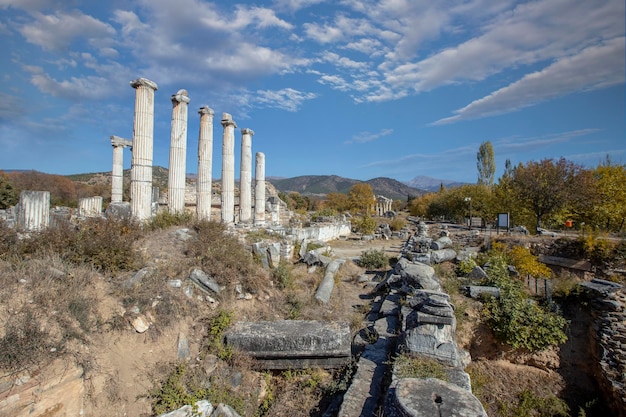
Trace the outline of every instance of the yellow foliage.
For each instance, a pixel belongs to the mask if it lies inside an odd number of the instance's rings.
[[[536,278],[552,278],[552,270],[544,264],[538,261],[537,257],[531,254],[530,249],[520,246],[515,246],[509,251],[509,255],[514,266],[522,276],[530,276]]]

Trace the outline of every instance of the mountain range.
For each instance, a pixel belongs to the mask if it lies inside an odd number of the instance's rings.
[[[375,195],[381,195],[396,200],[405,200],[409,197],[419,197],[427,192],[424,190],[415,188],[391,178],[380,177],[364,181],[346,178],[334,175],[327,176],[321,175],[311,175],[289,178],[274,178],[268,179],[278,190],[286,193],[293,192],[297,192],[303,195],[324,195],[332,192],[337,193],[347,193],[353,185],[360,183],[366,183],[371,185]]]

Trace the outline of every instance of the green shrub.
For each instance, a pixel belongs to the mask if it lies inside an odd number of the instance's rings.
[[[231,325],[233,318],[233,313],[225,310],[219,310],[216,316],[210,319],[208,326],[209,334],[208,336],[207,347],[211,353],[215,354],[219,358],[223,360],[228,360],[232,358],[233,352],[231,346],[224,346],[223,341],[223,332]]]
[[[512,406],[501,404],[500,409],[503,416],[520,417],[532,417],[536,416],[543,417],[569,416],[569,408],[564,401],[554,396],[541,397],[536,394],[530,389],[526,389],[518,394],[518,403]]]
[[[384,268],[389,266],[389,259],[384,252],[385,251],[372,249],[362,252],[359,261],[359,265],[365,268],[370,269],[377,269]]]
[[[152,404],[153,413],[157,415],[175,410],[185,405],[194,405],[197,401],[209,398],[209,390],[203,386],[195,379],[193,374],[183,361],[174,365],[173,369],[161,384],[157,387],[151,390],[149,394]]]
[[[477,265],[476,261],[472,258],[468,258],[461,261],[457,264],[456,269],[455,271],[458,276],[467,276]]]
[[[566,341],[567,337],[564,331],[566,320],[561,316],[546,310],[529,297],[523,288],[521,282],[509,277],[506,264],[502,258],[496,257],[490,259],[488,273],[489,277],[483,284],[495,286],[500,288],[500,298],[490,298],[485,301],[483,312],[487,324],[493,331],[497,338],[506,344],[516,349],[523,348],[533,351],[541,350],[553,345],[560,345]]]

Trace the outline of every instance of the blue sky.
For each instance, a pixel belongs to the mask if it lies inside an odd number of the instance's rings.
[[[476,153],[482,141],[490,141],[494,145],[498,178],[508,158],[514,163],[563,157],[592,168],[609,155],[614,162],[626,163],[625,80],[625,4],[623,0],[540,0],[525,2],[502,0],[428,1],[416,0],[276,0],[272,1],[136,0],[83,1],[79,0],[0,0],[0,169],[30,169],[59,174],[111,171],[110,134],[132,139],[134,92],[128,82],[141,76],[156,82],[154,165],[168,166],[172,105],[170,97],[180,89],[188,89],[189,105],[187,172],[197,172],[198,109],[206,104],[215,110],[213,177],[221,177],[221,113],[231,113],[239,128],[254,129],[253,150],[266,153],[266,176],[335,175],[364,180],[382,176],[405,181],[420,175],[465,182],[476,182]],[[236,130],[236,167],[238,171],[241,132]],[[130,167],[130,151],[124,154],[125,168]]]

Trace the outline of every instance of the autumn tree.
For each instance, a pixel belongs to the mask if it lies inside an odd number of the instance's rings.
[[[489,140],[481,144],[477,153],[478,184],[481,185],[492,186],[494,182],[494,176],[496,168],[493,146]]]
[[[348,193],[348,198],[350,210],[357,212],[363,212],[368,214],[375,202],[375,198],[373,190],[370,184],[364,183],[357,183],[351,187]]]
[[[626,165],[617,165],[611,162],[610,157],[596,168],[592,173],[595,179],[595,187],[596,197],[593,209],[593,214],[595,222],[608,230],[622,230],[626,216]]]
[[[326,195],[326,199],[324,202],[324,207],[337,210],[339,212],[344,212],[349,210],[349,206],[348,195],[341,193],[331,192]]]
[[[531,161],[524,165],[520,164],[514,169],[511,184],[511,190],[515,195],[518,203],[532,212],[535,216],[537,228],[541,227],[542,220],[556,213],[568,205],[572,200],[572,194],[577,191],[577,183],[582,167],[562,158],[557,161],[550,159],[545,159],[539,162]]]

